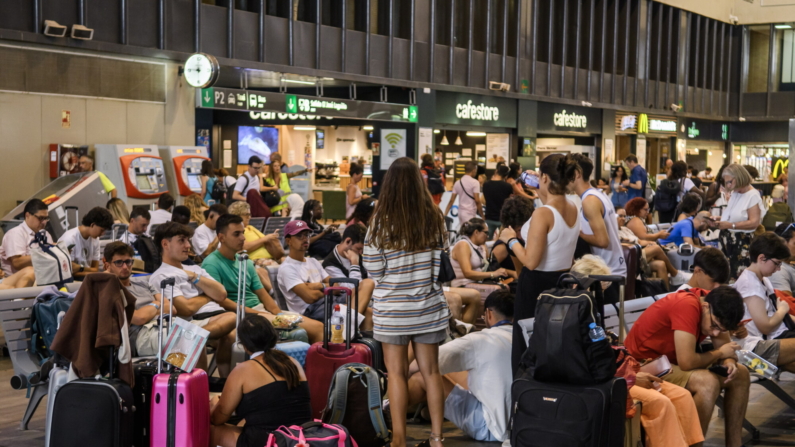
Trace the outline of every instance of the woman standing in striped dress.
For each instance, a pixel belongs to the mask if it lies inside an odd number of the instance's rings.
[[[374,338],[382,343],[390,383],[388,389],[393,425],[392,446],[406,446],[406,416],[408,397],[408,344],[411,343],[421,373],[427,388],[427,399],[432,421],[431,437],[420,445],[434,447],[442,447],[442,426],[444,415],[444,400],[442,379],[438,366],[438,344],[446,338],[446,330],[450,315],[438,277],[442,244],[446,236],[443,216],[425,186],[418,166],[412,159],[404,157],[394,161],[385,175],[375,210],[370,222],[363,255],[364,267],[378,284],[373,293]]]

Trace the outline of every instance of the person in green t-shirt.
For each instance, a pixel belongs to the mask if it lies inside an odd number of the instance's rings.
[[[117,191],[115,185],[108,179],[106,175],[101,172],[97,171],[100,178],[102,184],[106,192],[113,198],[117,198]],[[91,156],[87,155],[82,155],[79,160],[80,167],[83,172],[90,172],[94,171],[94,160]]]
[[[225,288],[228,298],[237,303],[239,299],[238,295],[239,273],[239,263],[236,259],[236,254],[242,250],[245,241],[243,221],[241,217],[233,214],[224,214],[216,222],[216,232],[220,243],[219,248],[208,256],[202,263],[202,268]],[[257,274],[252,260],[247,260],[247,266],[245,296],[245,307],[258,311],[270,321],[282,311],[264,287]],[[322,341],[323,329],[323,323],[303,316],[303,322],[298,326],[305,329],[311,343]]]

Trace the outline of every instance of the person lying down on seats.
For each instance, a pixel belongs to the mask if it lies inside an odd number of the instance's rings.
[[[635,385],[629,388],[629,393],[632,399],[641,402],[641,423],[646,432],[645,447],[686,447],[704,441],[694,400],[690,393],[682,387],[665,381],[653,375],[635,370]],[[597,275],[611,275],[611,271],[602,259],[593,255],[585,255],[574,263],[570,272],[580,274],[584,276]],[[602,283],[603,288],[608,284]]]

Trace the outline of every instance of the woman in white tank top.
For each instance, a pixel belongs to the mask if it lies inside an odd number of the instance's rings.
[[[499,238],[506,242],[524,266],[519,278],[515,303],[512,358],[512,367],[515,374],[520,359],[527,347],[519,321],[533,317],[538,296],[542,291],[556,286],[560,276],[571,268],[575,249],[580,230],[579,214],[576,206],[566,200],[566,186],[574,180],[576,174],[580,169],[577,163],[572,157],[559,154],[554,154],[546,157],[540,164],[539,197],[544,205],[534,211],[533,216],[522,229],[524,240],[529,242],[522,248],[513,229],[505,228]]]

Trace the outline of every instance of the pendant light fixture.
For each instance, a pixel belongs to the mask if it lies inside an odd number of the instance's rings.
[[[449,145],[449,142],[446,137],[446,129],[443,133],[443,137],[441,143],[439,144],[444,145]]]
[[[461,139],[460,136],[460,132],[457,132],[457,138],[454,144],[457,145],[461,145],[463,144]]]

